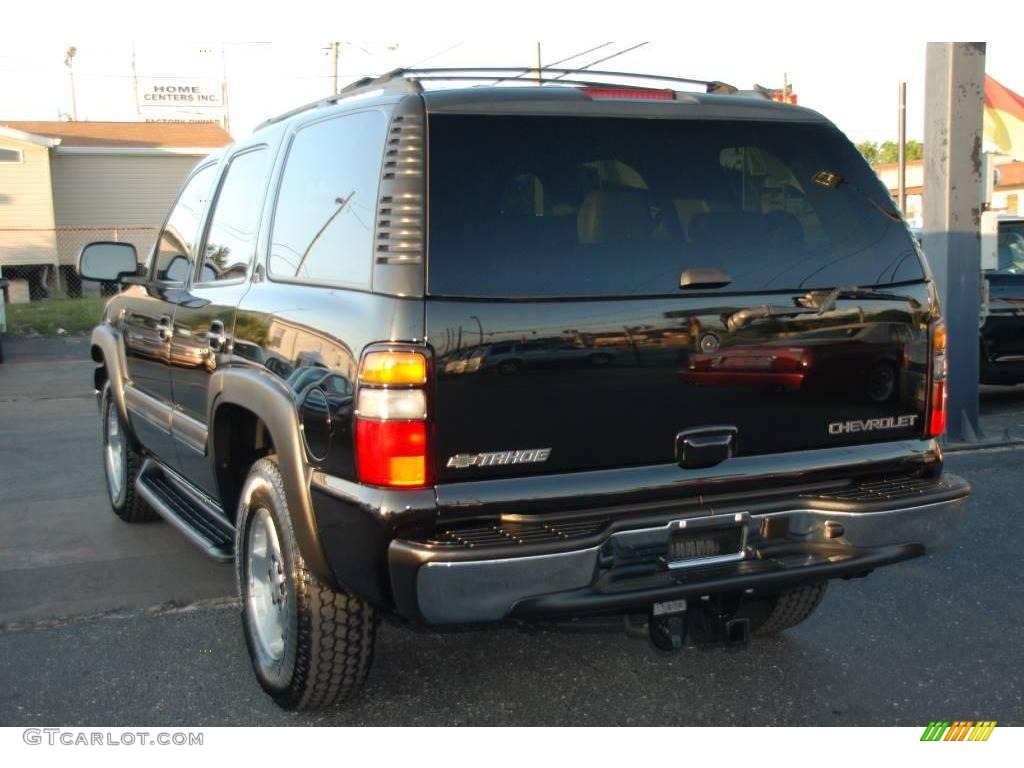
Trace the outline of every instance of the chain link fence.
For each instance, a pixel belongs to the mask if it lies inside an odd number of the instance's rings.
[[[72,299],[110,294],[116,291],[116,285],[99,284],[80,280],[77,270],[78,256],[83,246],[96,241],[130,242],[135,245],[140,261],[144,261],[158,236],[158,227],[123,226],[62,227],[45,229],[13,228],[0,228],[0,268],[3,277],[9,281],[3,297],[6,304],[13,305],[49,299]]]

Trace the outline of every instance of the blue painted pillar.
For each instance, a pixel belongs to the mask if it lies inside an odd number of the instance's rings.
[[[974,442],[982,437],[978,416],[980,278],[980,228],[983,184],[982,130],[985,57],[985,43],[927,43],[925,102],[923,216],[923,247],[935,277],[948,334],[948,442]]]

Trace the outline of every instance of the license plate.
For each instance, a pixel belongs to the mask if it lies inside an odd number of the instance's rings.
[[[691,530],[684,528],[671,533],[666,561],[669,567],[680,567],[709,560],[740,559],[743,554],[743,525],[734,525],[695,528]]]

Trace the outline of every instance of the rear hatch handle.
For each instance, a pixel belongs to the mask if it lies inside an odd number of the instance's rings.
[[[715,268],[691,268],[683,271],[680,276],[679,288],[684,289],[707,288],[718,288],[728,286],[732,281],[731,276],[722,270]]]

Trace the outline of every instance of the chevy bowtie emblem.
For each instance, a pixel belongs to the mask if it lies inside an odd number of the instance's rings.
[[[543,462],[547,460],[551,452],[550,448],[517,450],[471,454],[457,454],[448,459],[446,467],[460,469],[471,467],[499,466]]]

